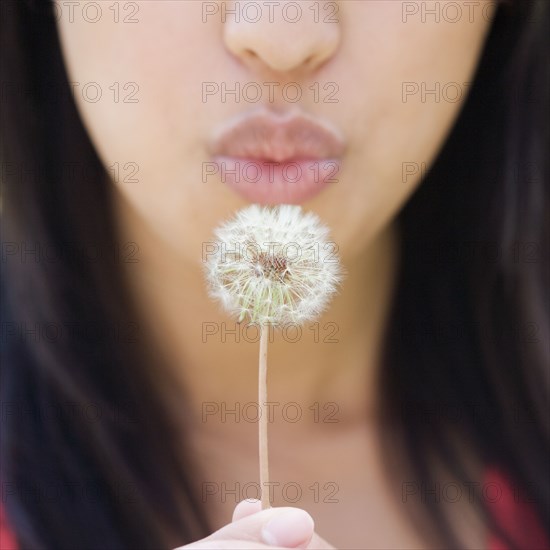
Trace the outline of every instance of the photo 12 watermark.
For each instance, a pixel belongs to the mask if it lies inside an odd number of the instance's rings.
[[[493,13],[500,3],[498,0],[457,1],[441,0],[443,1],[402,1],[402,22],[407,23],[413,21],[424,23],[453,23],[466,22],[473,23],[481,19],[484,21],[490,21]]]
[[[45,402],[38,405],[16,400],[2,401],[0,408],[0,420],[2,424],[12,423],[16,424],[30,419],[36,422],[56,421],[66,423],[80,422],[82,424],[101,424],[102,422],[106,425],[134,425],[140,423],[139,410],[139,404],[135,402],[120,402],[109,407],[103,404],[92,401],[84,401],[64,400]]]
[[[305,161],[297,162],[293,161],[284,163],[272,161],[234,160],[224,160],[222,161],[207,161],[202,163],[202,183],[207,183],[211,180],[234,184],[238,183],[280,185],[285,184],[296,184],[302,182],[330,184],[338,183],[338,178],[334,177],[339,173],[340,163],[335,161]]]
[[[455,82],[419,82],[410,81],[406,82],[402,82],[402,103],[414,102],[427,103],[457,103],[462,101],[466,96],[471,86],[470,82],[461,83]]]
[[[336,504],[340,502],[338,495],[340,488],[335,481],[316,481],[308,485],[294,481],[269,481],[262,484],[258,482],[227,482],[209,481],[202,483],[202,502],[232,502],[236,504],[243,500],[260,499],[263,490],[269,494],[269,501],[294,505],[303,501],[311,501],[315,503]]]
[[[21,502],[46,505],[51,505],[63,503],[70,503],[76,506],[93,503],[107,503],[130,504],[139,502],[136,484],[117,482],[107,485],[92,480],[83,482],[79,481],[70,482],[50,481],[46,480],[38,481],[16,481],[3,481],[1,491],[2,503],[6,504],[12,499]]]
[[[287,1],[239,0],[235,2],[202,1],[202,23],[217,22],[225,23],[229,22],[255,24],[261,22],[272,23],[288,23],[295,24],[299,22],[327,23],[332,24],[339,23],[339,5],[336,1],[329,2],[314,0]]]
[[[332,344],[339,344],[339,327],[337,323],[328,321],[324,323],[316,322],[311,323],[305,328],[300,323],[292,322],[277,324],[269,324],[266,328],[268,335],[268,342],[272,343],[279,338],[286,343],[295,344],[301,342]],[[202,323],[201,338],[203,345],[210,342],[225,343],[233,343],[238,344],[243,342],[253,344],[259,343],[261,338],[261,328],[258,323],[244,322],[222,322],[206,321]]]
[[[511,492],[516,503],[524,502],[533,503],[534,499],[528,496],[524,490],[515,484],[506,484],[495,481],[479,482],[480,481],[438,482],[429,483],[422,481],[407,481],[402,484],[402,492],[401,499],[403,503],[425,504],[429,502],[440,503],[454,503],[465,502],[472,503],[481,502],[493,504],[501,501],[508,496]]]
[[[268,423],[280,422],[294,424],[302,422],[320,424],[338,424],[340,408],[337,402],[315,402],[309,405],[296,402],[290,402],[266,401],[261,408],[258,402],[253,401],[245,402],[208,401],[202,403],[201,414],[203,423],[250,423],[254,424],[259,422],[262,417],[262,410],[265,411]]]
[[[235,81],[231,82],[223,81],[218,82],[212,81],[206,81],[201,84],[202,103],[206,104],[216,102],[224,104],[230,102],[238,104],[243,103],[255,104],[259,103],[266,104],[280,103],[295,104],[306,99],[314,103],[332,104],[339,103],[338,95],[340,88],[336,82],[315,82],[307,86],[294,81],[283,83],[275,81],[266,81],[262,82],[254,81],[243,82]]]
[[[212,257],[220,255],[221,263],[238,257],[251,264],[263,255],[275,258],[280,262],[295,262],[305,258],[316,263],[322,262],[338,264],[338,257],[339,247],[337,243],[329,241],[323,243],[315,242],[310,243],[305,247],[296,242],[270,242],[258,243],[251,241],[243,243],[237,242],[230,244],[226,242],[206,241],[202,243],[202,260],[205,264]]]
[[[503,413],[509,424],[518,426],[536,424],[541,415],[541,411],[534,405],[509,404],[504,411],[497,407],[481,401],[468,401],[464,403],[447,403],[433,400],[433,402],[416,403],[404,403],[401,407],[401,414],[403,421],[414,420],[417,424],[430,425],[457,425],[462,424],[482,426],[488,426],[495,428],[502,424]]]
[[[48,243],[40,241],[3,241],[0,246],[0,258],[2,264],[12,264],[16,262],[21,264],[34,263],[54,264],[70,260],[75,260],[91,264],[107,261],[119,264],[126,263],[139,263],[140,246],[135,242],[92,244],[71,241],[56,243]]]
[[[97,323],[81,321],[51,322],[37,322],[23,321],[19,322],[7,321],[0,321],[0,343],[5,344],[12,342],[27,344],[31,342],[40,343],[38,342],[53,344],[67,343],[71,341],[105,342],[116,343],[138,343],[140,334],[140,326],[137,322],[105,323]]]
[[[40,89],[41,97],[41,105],[55,105],[68,100],[81,101],[92,104],[103,103],[128,104],[139,104],[140,85],[134,81],[128,81],[100,82],[92,80],[82,82],[76,81],[69,81],[54,83],[46,83],[44,87]],[[38,91],[30,84],[22,85],[12,81],[3,81],[0,85],[0,102],[9,103],[16,96],[31,97]]]
[[[83,22],[91,24],[95,24],[101,21],[106,21],[114,23],[132,24],[136,24],[140,22],[139,13],[141,8],[139,1],[95,1],[56,0],[50,3],[53,12],[53,16],[58,22],[62,20],[69,23],[75,23]]]

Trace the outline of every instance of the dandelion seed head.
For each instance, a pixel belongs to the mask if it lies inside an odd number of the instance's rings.
[[[283,205],[271,208],[253,205],[237,212],[234,218],[224,223],[215,230],[216,242],[215,252],[209,255],[205,263],[205,272],[210,295],[221,303],[228,312],[238,316],[239,321],[248,318],[251,323],[272,324],[301,323],[315,319],[325,310],[342,279],[342,271],[339,260],[335,252],[336,246],[328,240],[329,230],[314,213],[304,211],[298,205]]]

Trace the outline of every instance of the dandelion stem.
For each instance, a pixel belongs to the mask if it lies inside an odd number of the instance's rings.
[[[261,331],[259,361],[259,410],[260,414],[259,423],[259,454],[260,476],[261,498],[261,506],[262,510],[271,507],[269,495],[268,440],[267,432],[268,422],[267,399],[267,357],[268,335],[269,329],[266,323],[261,323]]]

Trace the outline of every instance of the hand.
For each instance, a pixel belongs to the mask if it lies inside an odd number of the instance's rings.
[[[233,514],[232,522],[202,540],[180,547],[174,550],[268,550],[294,548],[313,550],[336,550],[314,532],[314,521],[308,513],[301,509],[288,507],[273,508],[262,511],[260,501],[243,500],[237,505]]]

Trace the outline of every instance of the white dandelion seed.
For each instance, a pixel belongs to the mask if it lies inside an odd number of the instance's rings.
[[[235,217],[216,230],[216,252],[210,255],[206,264],[206,273],[211,296],[221,302],[227,311],[238,316],[240,322],[247,317],[251,323],[283,325],[289,323],[301,323],[315,319],[325,310],[332,296],[337,290],[342,277],[342,272],[336,252],[337,246],[328,240],[329,230],[313,212],[304,213],[300,206],[284,205],[272,208],[254,205],[238,212]]]
[[[253,205],[238,212],[234,218],[215,230],[214,252],[208,255],[206,262],[206,274],[210,295],[221,302],[228,312],[238,316],[239,322],[246,318],[260,326],[259,387],[259,454],[261,499],[262,509],[270,508],[269,487],[267,420],[267,362],[268,324],[283,325],[289,323],[301,323],[313,320],[325,310],[332,296],[337,290],[343,274],[336,252],[337,246],[328,240],[329,230],[314,213],[304,213],[300,206],[283,205],[272,208]]]

